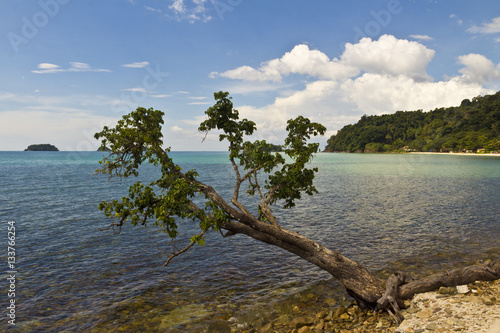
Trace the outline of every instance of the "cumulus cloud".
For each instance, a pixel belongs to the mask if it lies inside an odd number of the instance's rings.
[[[473,82],[481,84],[488,83],[500,77],[499,69],[500,65],[496,65],[490,60],[484,56],[479,54],[473,54],[464,55],[459,57],[459,62],[466,66],[458,71],[463,74],[464,80],[468,82]]]
[[[41,74],[47,74],[65,72],[112,72],[108,69],[103,69],[92,67],[89,64],[80,62],[70,62],[70,68],[63,68],[59,65],[47,63],[41,63],[36,67],[39,69],[31,71],[34,73]]]
[[[280,81],[283,77],[293,74],[298,74],[315,77],[320,79],[341,80],[358,75],[362,71],[394,75],[406,75],[418,80],[426,80],[430,79],[426,71],[427,66],[434,56],[434,51],[416,42],[398,39],[390,35],[382,35],[379,40],[375,41],[370,38],[362,38],[358,44],[347,43],[345,51],[339,59],[335,58],[330,60],[329,56],[318,50],[312,50],[306,45],[302,44],[296,46],[282,57],[265,62],[257,69],[247,66],[243,66],[220,73],[211,73],[211,77],[221,77],[251,81]]]
[[[470,82],[466,82],[459,77],[455,77],[447,81],[429,82],[418,82],[408,77],[401,75],[394,77],[378,74],[367,73],[357,79],[344,82],[341,88],[344,96],[350,100],[355,105],[357,110],[361,110],[366,114],[381,114],[392,113],[399,110],[405,111],[421,109],[428,111],[438,107],[444,107],[458,105],[463,99],[472,97],[489,92],[480,85]]]
[[[345,51],[341,58],[346,64],[360,69],[366,72],[381,74],[396,75],[404,75],[412,78],[416,80],[429,80],[430,78],[426,72],[427,67],[434,56],[435,52],[416,42],[402,39],[398,39],[390,35],[382,35],[377,42],[367,38],[361,39],[359,43],[355,44],[347,43]]]
[[[482,25],[478,26],[474,25],[470,28],[467,31],[471,33],[486,34],[499,33],[500,31],[500,17],[495,17],[491,22],[483,23]]]
[[[306,45],[298,45],[281,57],[264,62],[257,68],[243,66],[220,73],[212,73],[211,77],[222,77],[238,80],[235,86],[240,86],[241,82],[265,86],[274,91],[279,84],[268,84],[278,82],[287,76],[293,74],[306,76],[307,83],[304,88],[291,91],[289,85],[272,103],[260,108],[245,105],[237,107],[242,116],[256,121],[260,138],[278,142],[283,138],[287,120],[300,115],[306,116],[327,126],[330,135],[347,124],[354,123],[364,114],[381,114],[422,109],[427,111],[440,107],[459,105],[463,99],[495,92],[484,87],[484,83],[495,81],[499,78],[500,68],[484,56],[476,54],[460,56],[457,61],[464,66],[456,75],[437,81],[427,73],[427,67],[435,55],[434,51],[417,42],[385,35],[376,40],[365,38],[355,44],[346,44],[345,52],[338,58],[331,58],[319,50],[312,50]],[[234,93],[232,88],[226,89]]]
[[[256,69],[249,66],[242,66],[238,68],[221,73],[211,73],[212,77],[220,76],[225,78],[238,79],[250,81],[281,81],[283,77],[293,74],[298,74],[312,76],[324,79],[336,80],[356,75],[360,72],[355,68],[345,64],[337,59],[330,60],[328,56],[322,52],[317,50],[311,50],[305,43],[294,47],[291,51],[286,53],[283,57],[271,60],[261,64],[260,68]]]

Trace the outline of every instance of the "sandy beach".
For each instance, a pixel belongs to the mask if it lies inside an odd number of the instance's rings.
[[[407,152],[410,154],[430,155],[436,155],[455,156],[483,156],[496,157],[500,157],[500,154],[495,154],[487,153],[489,154],[483,153],[477,154],[479,153],[449,153],[431,152]]]

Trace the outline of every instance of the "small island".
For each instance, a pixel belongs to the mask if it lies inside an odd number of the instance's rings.
[[[53,145],[49,144],[34,144],[29,146],[28,147],[28,148],[23,151],[59,151],[59,149]]]

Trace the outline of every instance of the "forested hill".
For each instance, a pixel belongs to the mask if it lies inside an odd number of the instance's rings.
[[[363,116],[355,125],[348,125],[344,127],[329,139],[325,151],[334,152],[382,152],[411,151],[458,152],[473,151],[496,152],[500,151],[500,91],[495,94],[472,98],[472,102],[468,99],[463,100],[460,106],[436,109],[430,112],[416,111],[399,111],[394,114],[375,116]]]

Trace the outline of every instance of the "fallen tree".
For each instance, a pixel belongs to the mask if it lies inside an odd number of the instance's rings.
[[[285,208],[292,208],[303,194],[313,195],[318,192],[312,183],[317,169],[308,169],[308,163],[319,149],[319,144],[308,142],[312,137],[325,134],[325,127],[301,116],[288,121],[288,134],[282,147],[285,155],[272,151],[272,145],[265,141],[245,142],[244,137],[253,134],[256,129],[255,123],[246,119],[240,120],[238,111],[233,109],[233,104],[227,92],[214,93],[216,103],[206,111],[207,119],[200,124],[199,131],[207,133],[212,130],[220,131],[219,139],[228,141],[229,159],[236,175],[233,196],[228,200],[223,198],[212,187],[197,180],[198,175],[195,170],[184,171],[170,158],[170,148],[163,148],[162,132],[163,112],[157,110],[140,108],[123,117],[114,128],[104,127],[102,131],[95,134],[95,139],[102,139],[101,148],[110,147],[111,153],[101,161],[102,168],[96,171],[114,177],[138,176],[141,164],[153,164],[161,170],[161,177],[148,184],[137,182],[130,187],[128,197],[108,202],[102,202],[99,206],[106,216],[114,218],[109,228],[120,228],[128,221],[135,225],[146,225],[151,222],[163,229],[172,240],[178,237],[178,219],[191,221],[199,230],[184,249],[174,251],[169,255],[165,265],[197,244],[204,244],[204,234],[210,230],[220,232],[223,237],[242,234],[291,252],[325,270],[342,283],[347,291],[362,307],[379,310],[387,310],[399,324],[402,319],[400,312],[402,300],[411,298],[414,294],[434,290],[442,286],[452,286],[470,283],[477,280],[490,281],[500,279],[500,259],[493,262],[435,274],[418,280],[408,280],[403,272],[397,272],[384,282],[360,264],[306,237],[282,227],[271,208],[273,204],[282,203]],[[240,201],[240,193],[246,189],[247,196],[256,198],[257,208],[253,212]]]

